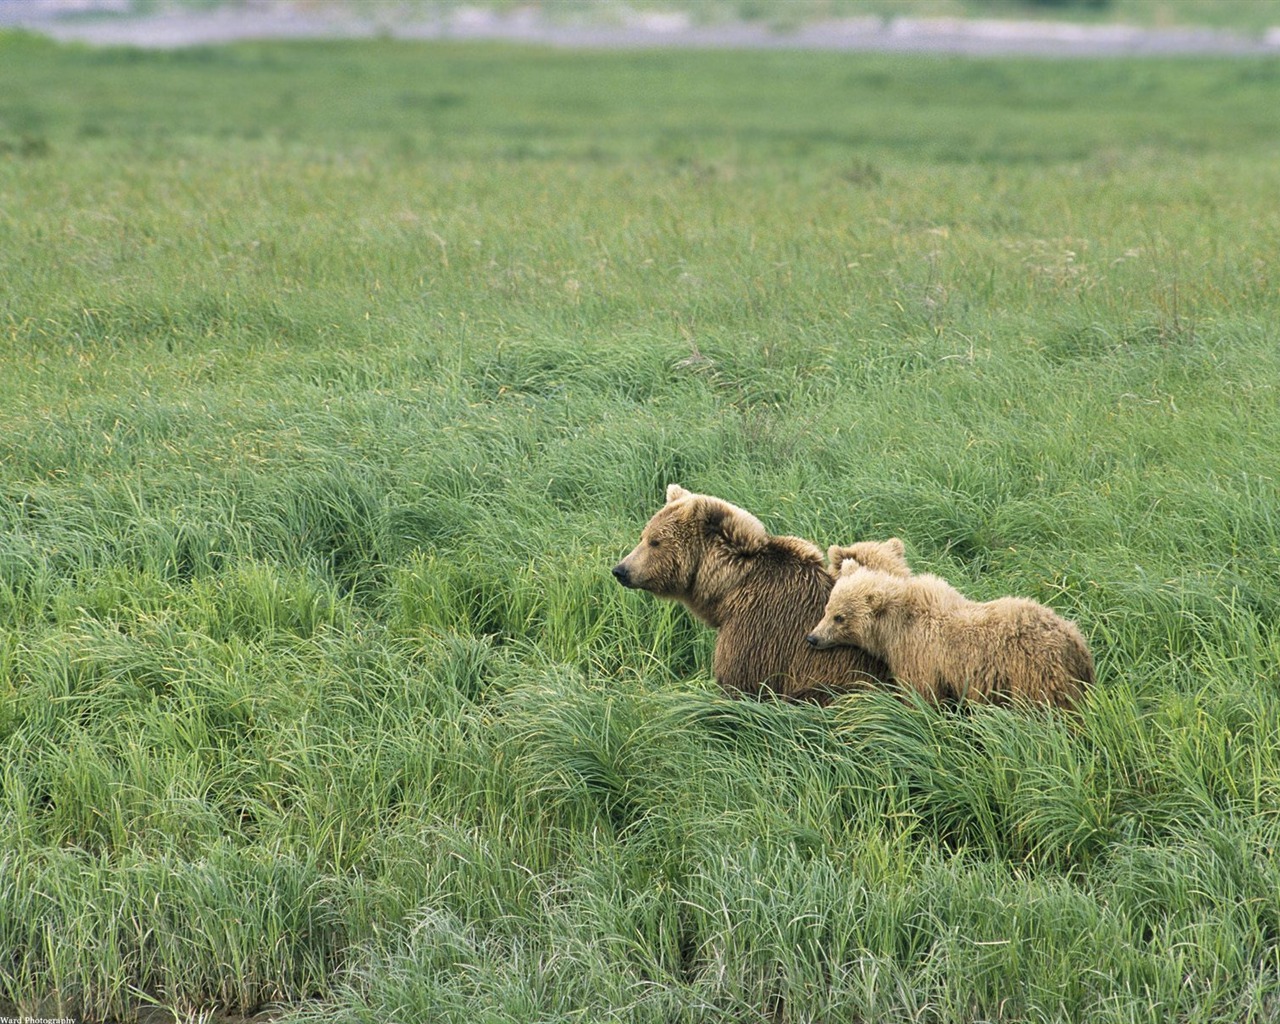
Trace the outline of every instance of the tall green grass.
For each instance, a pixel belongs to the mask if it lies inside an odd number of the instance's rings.
[[[184,1018],[276,1009],[291,1020],[694,1021],[1267,1021],[1280,1013],[1278,508],[1276,70],[1265,62],[965,62],[796,54],[588,54],[380,43],[261,45],[164,53],[80,50],[7,35],[0,42],[0,1009],[129,1021],[153,1005]],[[899,534],[913,560],[978,597],[1025,593],[1080,621],[1098,656],[1099,684],[1074,720],[985,709],[953,715],[873,696],[822,709],[729,701],[708,679],[712,636],[679,609],[618,588],[608,574],[673,480],[747,506],[773,529],[831,542]]]

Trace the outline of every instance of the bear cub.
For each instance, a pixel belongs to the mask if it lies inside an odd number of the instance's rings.
[[[807,631],[822,614],[836,579],[823,564],[821,551],[811,542],[796,537],[771,535],[756,516],[719,498],[692,493],[675,483],[667,488],[666,501],[644,528],[638,545],[611,570],[620,584],[682,603],[698,619],[717,631],[712,666],[713,677],[726,692],[826,703],[840,694],[865,690],[889,678],[883,662],[855,644],[823,651],[805,642]]]
[[[821,620],[806,639],[816,650],[853,643],[884,659],[894,677],[934,703],[966,700],[983,703],[1022,701],[1071,708],[1094,679],[1094,662],[1079,627],[1029,598],[1006,597],[982,603],[969,600],[943,579],[929,574],[907,575],[873,568],[853,557],[844,561]]]
[[[868,568],[903,577],[911,575],[905,556],[905,546],[901,539],[895,537],[885,541],[862,541],[848,546],[832,545],[828,550],[828,571],[835,575],[839,574],[845,562],[851,559],[859,564]]]

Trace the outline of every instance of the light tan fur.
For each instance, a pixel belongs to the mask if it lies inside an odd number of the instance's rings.
[[[861,541],[848,546],[833,545],[828,548],[828,571],[835,575],[840,572],[844,562],[851,560],[865,567],[905,577],[911,574],[905,555],[905,546],[901,539],[894,537],[884,541]]]
[[[818,652],[805,642],[807,629],[821,614],[836,578],[823,565],[821,552],[812,542],[796,537],[770,535],[758,518],[720,498],[692,493],[675,484],[668,486],[666,504],[647,522],[637,546],[612,571],[621,584],[683,603],[699,620],[717,631],[712,675],[727,692],[826,703],[842,693],[864,690],[888,678],[884,664],[857,646]]]
[[[1079,628],[1045,606],[1026,598],[1006,597],[983,603],[970,601],[940,577],[924,574],[904,578],[847,561],[834,587],[821,620],[811,633],[808,642],[820,648],[853,643],[883,658],[896,679],[932,702],[974,701],[994,703],[1019,700],[1071,708],[1094,679],[1094,662]]]

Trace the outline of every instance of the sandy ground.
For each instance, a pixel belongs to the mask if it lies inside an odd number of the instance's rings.
[[[1113,56],[1198,54],[1239,55],[1280,54],[1280,25],[1258,39],[1234,32],[1192,28],[1151,29],[1120,25],[1083,25],[1060,22],[965,19],[858,18],[807,24],[785,31],[757,22],[699,25],[683,14],[635,14],[619,24],[577,25],[549,21],[532,8],[518,8],[506,15],[479,8],[462,7],[430,20],[388,20],[375,15],[361,18],[359,4],[296,4],[286,0],[262,0],[209,10],[168,10],[141,16],[128,14],[128,0],[0,0],[0,27],[23,28],[65,41],[158,48],[172,48],[249,39],[285,39],[389,36],[406,39],[501,40],[540,45],[587,48],[778,48],[897,52],[929,52],[964,55]]]

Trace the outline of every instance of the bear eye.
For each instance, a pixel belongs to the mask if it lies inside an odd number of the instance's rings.
[[[845,616],[842,614],[838,614],[834,616],[833,621],[838,624],[842,624],[845,620]]]
[[[658,548],[660,545],[660,541],[657,539],[650,539],[648,543],[650,548]]]

